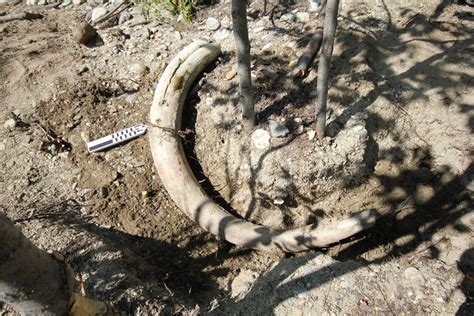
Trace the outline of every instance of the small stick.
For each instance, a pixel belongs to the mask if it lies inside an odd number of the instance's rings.
[[[14,14],[9,15],[0,17],[0,23],[4,23],[16,20],[27,20],[42,19],[43,17],[43,15],[37,13],[25,12],[24,13]]]

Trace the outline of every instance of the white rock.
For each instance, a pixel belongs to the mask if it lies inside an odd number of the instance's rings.
[[[61,8],[63,8],[68,6],[72,4],[72,0],[64,0],[61,5],[58,6]]]
[[[269,147],[270,145],[270,141],[271,137],[269,132],[263,129],[258,129],[253,132],[251,137],[253,145],[257,148],[260,149],[265,149]]]
[[[295,22],[296,20],[296,18],[294,14],[290,12],[290,13],[285,14],[280,17],[280,20],[285,21],[291,22]]]
[[[296,15],[297,20],[301,22],[308,22],[310,17],[308,12],[297,12]]]
[[[321,2],[321,0],[309,0],[309,11],[312,12],[317,12],[319,9]]]
[[[270,131],[272,136],[278,138],[285,137],[289,132],[288,128],[285,125],[277,123],[278,122],[273,121],[269,121],[269,125]]]
[[[135,63],[131,65],[129,69],[131,73],[135,74],[136,76],[141,77],[147,73],[148,69],[148,68],[145,64],[138,62],[140,63]]]
[[[220,27],[220,23],[216,18],[210,17],[206,20],[206,28],[211,31],[215,31],[219,29]]]
[[[72,3],[76,6],[80,5],[86,1],[84,0],[72,0]]]
[[[12,130],[16,127],[16,121],[12,118],[5,121],[4,125],[5,129]]]
[[[309,130],[307,131],[308,139],[310,140],[314,139],[316,134],[317,133],[313,130]]]
[[[96,22],[97,21],[103,17],[107,14],[107,9],[106,9],[102,7],[97,7],[93,9],[91,13],[91,20],[92,22]]]
[[[247,293],[251,290],[252,286],[259,275],[257,273],[250,270],[242,270],[236,278],[232,281],[231,288],[231,297],[233,298],[237,298],[237,300],[244,298]]]
[[[221,42],[228,38],[229,37],[231,33],[230,29],[225,28],[221,28],[220,30],[215,33],[213,37],[216,42]]]

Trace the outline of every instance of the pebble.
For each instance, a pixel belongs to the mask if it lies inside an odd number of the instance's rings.
[[[5,121],[4,125],[5,129],[12,130],[16,127],[16,123],[15,119],[12,118]]]
[[[281,138],[287,136],[289,132],[288,128],[283,124],[280,124],[274,121],[269,121],[269,126],[272,137],[279,138]]]
[[[119,24],[122,24],[127,21],[132,19],[132,17],[131,13],[127,11],[124,11],[120,13],[119,18]]]
[[[103,17],[107,14],[107,9],[106,9],[102,7],[95,7],[91,12],[91,20],[92,22],[96,22],[97,21]]]
[[[206,28],[211,31],[215,31],[219,29],[220,27],[220,23],[216,18],[210,17],[206,20]]]
[[[297,12],[296,15],[297,20],[300,22],[304,22],[304,23],[308,22],[310,17],[308,12]]]
[[[221,42],[228,38],[230,36],[231,32],[231,30],[227,28],[221,28],[220,30],[215,33],[213,37],[216,42]]]
[[[308,138],[309,140],[313,140],[315,138],[316,132],[313,130],[308,130],[307,132]]]
[[[63,8],[68,6],[72,4],[72,0],[64,0],[61,5],[58,6],[61,8]]]
[[[294,22],[296,21],[296,18],[294,14],[292,13],[289,13],[282,15],[280,19],[281,20],[283,21]]]
[[[72,3],[76,6],[78,6],[85,2],[85,0],[72,0]]]
[[[321,2],[321,0],[309,0],[309,12],[317,12],[319,9]]]
[[[265,149],[269,147],[270,145],[270,133],[267,131],[263,129],[258,129],[253,132],[251,137],[253,145],[258,149]]]
[[[404,271],[404,275],[407,279],[412,280],[414,280],[418,278],[420,274],[420,273],[418,269],[414,267],[409,267]]]
[[[231,80],[237,75],[237,71],[234,69],[232,69],[227,72],[226,71],[225,78],[227,80]]]
[[[102,187],[101,186],[99,190],[99,194],[102,198],[106,198],[107,197],[109,192],[107,187],[103,186]]]
[[[139,62],[140,63],[135,63],[131,65],[129,69],[131,73],[132,73],[138,77],[142,77],[143,76],[148,72],[149,68],[143,63]]]

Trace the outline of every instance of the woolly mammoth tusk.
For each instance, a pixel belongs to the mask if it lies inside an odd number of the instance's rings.
[[[285,230],[277,230],[254,224],[233,216],[218,205],[206,194],[197,181],[185,157],[181,140],[177,133],[181,127],[181,120],[184,103],[189,90],[193,82],[206,66],[216,59],[220,53],[220,46],[198,40],[183,49],[170,63],[165,70],[156,88],[150,112],[150,120],[149,137],[154,163],[162,183],[173,200],[182,211],[204,229],[234,244],[260,250],[295,252],[303,251],[318,247],[323,247],[349,237],[361,231],[374,225],[377,215],[374,210],[364,210],[346,219],[335,222],[315,225],[311,225]]]

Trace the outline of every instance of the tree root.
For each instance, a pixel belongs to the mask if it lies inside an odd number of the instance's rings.
[[[182,111],[187,94],[193,82],[202,70],[220,54],[220,46],[198,40],[184,48],[170,63],[165,70],[156,88],[152,105],[150,111],[150,118],[149,137],[154,163],[162,183],[173,200],[182,211],[204,229],[234,244],[260,250],[292,252],[298,252],[329,245],[351,236],[374,225],[377,214],[374,210],[364,210],[344,220],[324,224],[320,223],[287,230],[277,230],[254,224],[232,215],[216,204],[202,189],[189,166],[184,153],[181,139],[179,133],[181,126]]]

